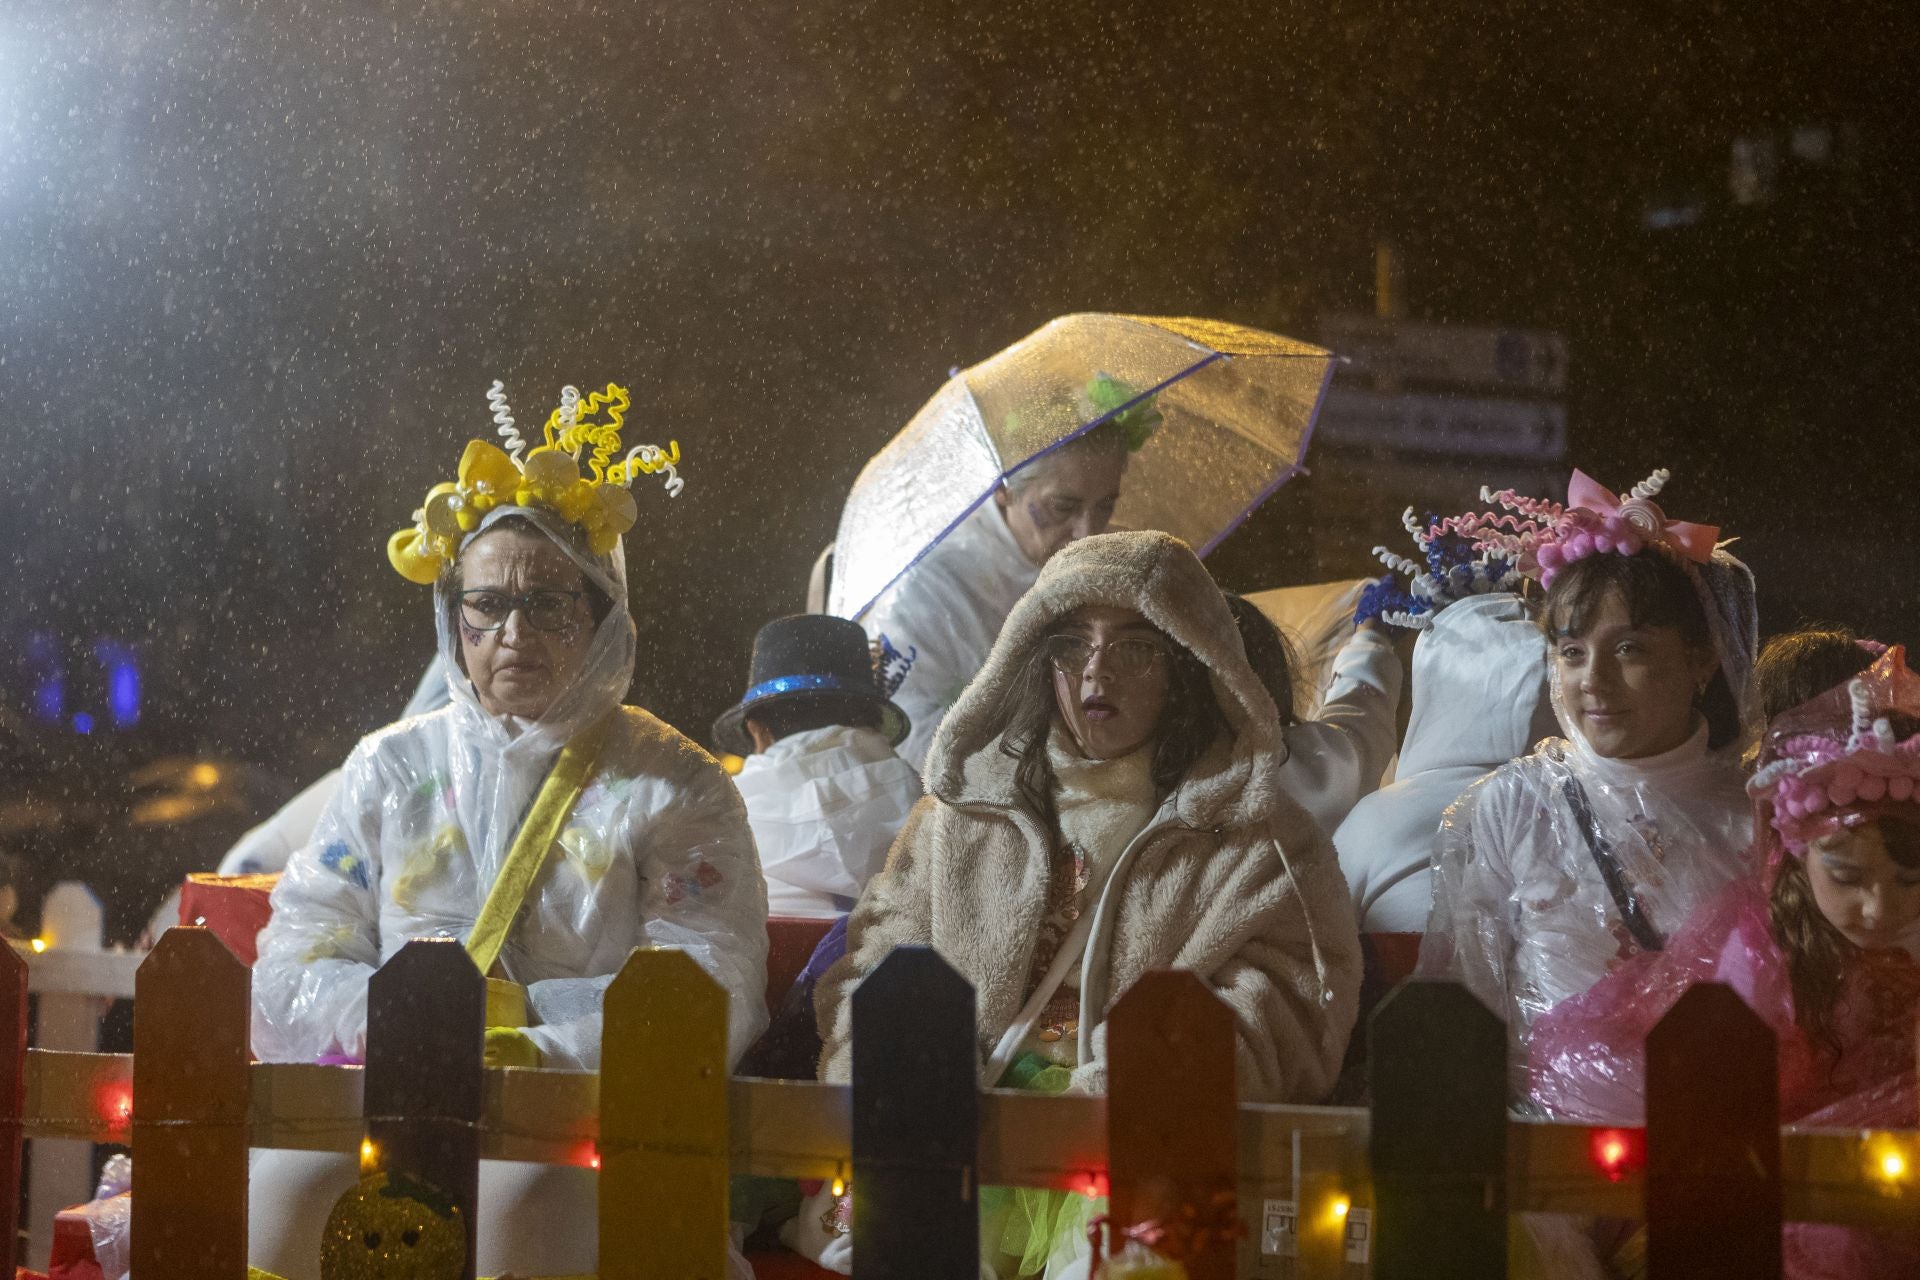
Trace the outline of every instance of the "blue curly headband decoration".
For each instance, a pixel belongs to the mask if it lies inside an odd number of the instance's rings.
[[[1390,571],[1364,589],[1355,610],[1355,625],[1371,620],[1409,629],[1422,630],[1432,626],[1433,615],[1448,605],[1466,597],[1513,589],[1522,579],[1513,563],[1496,555],[1478,552],[1469,539],[1435,531],[1441,518],[1428,512],[1424,521],[1416,520],[1411,506],[1403,514],[1402,523],[1420,551],[1422,560],[1402,556],[1383,547],[1374,547],[1374,554]],[[1409,581],[1403,588],[1394,574],[1405,574]]]

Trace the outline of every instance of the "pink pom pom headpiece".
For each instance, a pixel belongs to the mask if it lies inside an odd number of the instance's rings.
[[[1769,728],[1763,763],[1748,783],[1749,793],[1770,809],[1769,820],[1786,851],[1802,857],[1809,843],[1837,830],[1859,826],[1896,806],[1920,806],[1920,730],[1898,740],[1892,718],[1895,714],[1920,722],[1920,680],[1907,669],[1903,647],[1888,648],[1868,670],[1847,684],[1778,717]]]
[[[1494,512],[1474,512],[1440,521],[1434,533],[1452,533],[1470,539],[1478,549],[1517,564],[1522,572],[1547,587],[1562,567],[1595,554],[1634,555],[1652,545],[1678,558],[1702,565],[1711,562],[1720,529],[1668,519],[1654,500],[1671,476],[1666,469],[1657,470],[1621,498],[1576,468],[1570,481],[1567,505],[1526,497],[1509,490],[1482,490],[1481,499],[1502,509]]]

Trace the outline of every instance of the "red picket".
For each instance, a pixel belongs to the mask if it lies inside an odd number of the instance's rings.
[[[1190,971],[1162,971],[1145,974],[1112,1009],[1107,1029],[1110,1214],[1115,1236],[1136,1224],[1157,1223],[1169,1230],[1168,1251],[1179,1256],[1192,1280],[1232,1280],[1236,1258],[1238,1119],[1235,1071],[1236,1033],[1232,1012]]]

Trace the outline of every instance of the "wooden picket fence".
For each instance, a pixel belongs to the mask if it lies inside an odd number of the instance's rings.
[[[606,993],[603,1072],[487,1071],[481,1061],[484,983],[457,943],[410,942],[372,978],[365,1068],[249,1062],[249,972],[204,928],[172,929],[138,970],[133,1056],[27,1050],[26,968],[8,947],[0,950],[0,1276],[12,1274],[23,1138],[130,1142],[136,1153],[131,1265],[139,1280],[245,1280],[249,1146],[362,1153],[363,1166],[410,1174],[451,1194],[473,1232],[478,1160],[491,1157],[597,1167],[603,1280],[721,1280],[729,1177],[735,1173],[850,1182],[857,1277],[977,1280],[977,1188],[996,1183],[1110,1195],[1116,1221],[1209,1224],[1237,1215],[1248,1230],[1237,1242],[1223,1233],[1187,1266],[1193,1279],[1505,1277],[1511,1214],[1535,1211],[1646,1219],[1652,1280],[1777,1277],[1783,1218],[1910,1229],[1920,1216],[1920,1132],[1783,1134],[1777,1125],[1772,1034],[1724,987],[1691,991],[1649,1039],[1649,1125],[1645,1131],[1517,1122],[1506,1115],[1505,1032],[1461,987],[1406,983],[1380,1006],[1371,1025],[1372,1109],[1235,1104],[1233,1023],[1229,1012],[1189,973],[1150,974],[1113,1009],[1109,1033],[1110,1091],[1106,1098],[1032,1096],[977,1088],[972,990],[928,949],[899,950],[855,994],[852,1086],[727,1077],[725,994],[683,953],[638,950]]]

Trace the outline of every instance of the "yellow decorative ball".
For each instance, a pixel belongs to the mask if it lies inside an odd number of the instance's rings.
[[[322,1280],[461,1280],[466,1260],[466,1234],[461,1212],[449,1196],[426,1183],[406,1176],[380,1173],[365,1178],[339,1198],[329,1216],[322,1243],[321,1266]]]

